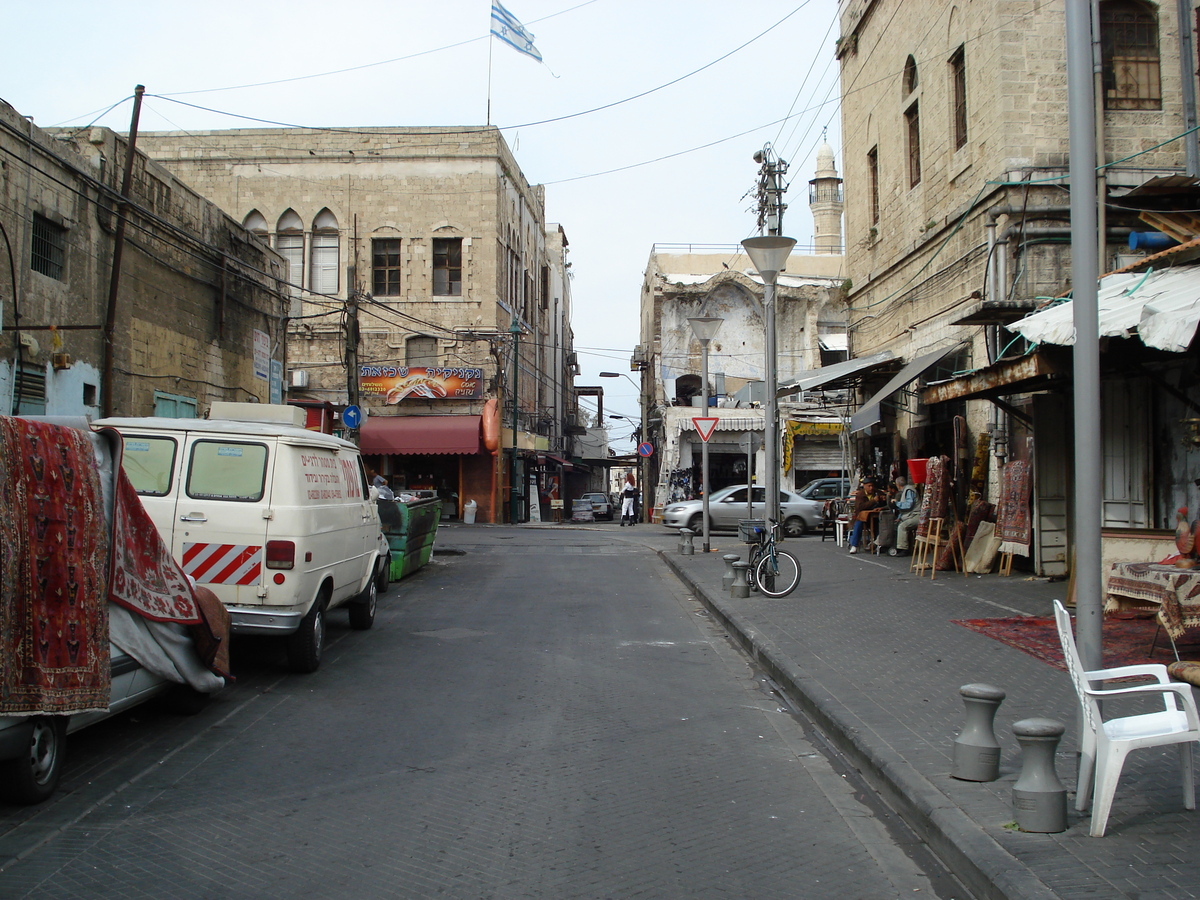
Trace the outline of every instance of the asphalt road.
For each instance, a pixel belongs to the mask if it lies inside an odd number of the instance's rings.
[[[236,683],[198,716],[183,720],[146,707],[73,736],[63,789],[35,811],[0,806],[0,897],[311,898],[626,898],[812,898],[965,897],[963,893],[733,647],[633,530],[443,528],[434,563],[386,594],[371,632],[350,631],[343,612],[331,615],[328,655],[315,676],[288,675],[280,648],[268,642],[235,642]]]

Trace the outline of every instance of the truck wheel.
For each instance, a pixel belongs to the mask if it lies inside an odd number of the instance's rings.
[[[313,673],[319,668],[325,639],[325,612],[326,596],[321,596],[309,612],[301,621],[299,628],[287,638],[287,654],[290,668],[295,672],[305,674]]]
[[[65,753],[66,735],[66,719],[62,717],[37,717],[34,721],[28,750],[19,757],[5,763],[0,769],[0,788],[8,800],[23,804],[35,804],[46,800],[54,793],[60,780]]]
[[[387,591],[390,580],[390,570],[391,564],[390,555],[382,558],[378,574],[376,576],[376,588],[378,594],[383,594]]]
[[[348,606],[349,622],[352,628],[356,630],[369,630],[372,626],[376,615],[378,593],[376,579],[371,577],[365,590]]]

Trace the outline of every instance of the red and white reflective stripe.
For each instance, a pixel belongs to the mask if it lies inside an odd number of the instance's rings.
[[[262,546],[206,543],[184,543],[182,566],[185,573],[199,583],[212,584],[255,585],[260,582],[263,558]]]

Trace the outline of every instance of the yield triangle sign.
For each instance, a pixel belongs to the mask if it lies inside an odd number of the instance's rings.
[[[719,421],[719,417],[693,417],[692,421],[702,441],[707,443],[715,430],[716,426]]]

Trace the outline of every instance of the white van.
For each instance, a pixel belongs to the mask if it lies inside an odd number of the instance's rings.
[[[290,667],[297,672],[313,672],[320,666],[327,610],[347,604],[352,628],[370,629],[376,609],[382,533],[376,505],[371,499],[358,447],[348,441],[302,428],[304,411],[298,407],[240,403],[214,403],[207,419],[108,418],[93,424],[115,428],[124,438],[123,467],[176,559],[192,579],[215,592],[229,610],[233,633],[285,636]]]

